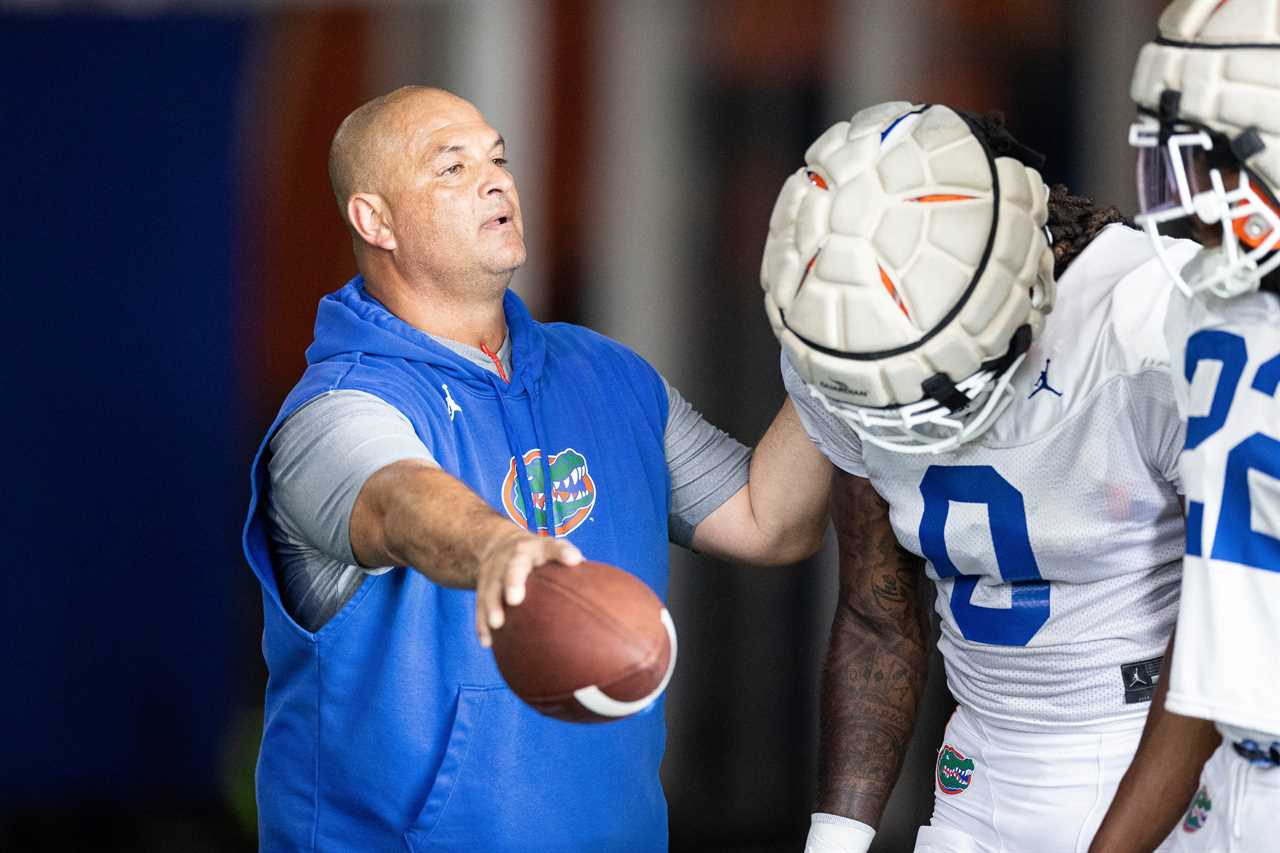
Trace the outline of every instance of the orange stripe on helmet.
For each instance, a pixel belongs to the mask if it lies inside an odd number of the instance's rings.
[[[824,190],[828,190],[828,184],[822,176],[811,170],[806,170],[806,175],[810,183],[820,189]]]
[[[896,304],[905,316],[910,320],[910,316],[902,298],[892,281],[884,269],[878,265],[881,281],[885,288]]]
[[[976,198],[975,196],[958,194],[931,194],[909,199],[908,200],[912,202],[923,203],[930,203],[947,202],[967,200],[972,200]]]
[[[820,249],[810,259],[806,265],[800,281],[797,287],[796,293],[798,294],[807,281],[807,279],[816,263],[818,257],[821,253]]]

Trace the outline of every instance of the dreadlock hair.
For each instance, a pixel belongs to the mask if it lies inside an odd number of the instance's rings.
[[[1090,196],[1072,194],[1066,185],[1059,183],[1050,188],[1047,227],[1052,238],[1055,278],[1061,277],[1067,267],[1089,244],[1103,228],[1110,224],[1120,223],[1132,228],[1134,224],[1115,207],[1099,207]]]
[[[1053,242],[1054,268],[1055,278],[1060,277],[1068,266],[1087,246],[1104,227],[1113,223],[1121,223],[1133,228],[1133,223],[1114,207],[1100,208],[1090,196],[1073,194],[1065,184],[1057,183],[1050,188],[1047,227]],[[983,142],[993,157],[1010,157],[1033,169],[1042,170],[1046,161],[1045,156],[1019,142],[1006,127],[1003,113],[995,111],[982,114],[964,111],[956,111],[966,120],[974,134]]]

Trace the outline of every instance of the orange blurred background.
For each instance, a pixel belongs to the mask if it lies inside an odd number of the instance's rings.
[[[90,4],[27,1],[0,5],[1,151],[13,191],[1,227],[18,394],[9,428],[18,476],[6,504],[14,567],[0,618],[11,659],[2,672],[10,707],[0,715],[8,747],[0,747],[0,850],[240,851],[256,848],[251,781],[261,714],[260,597],[237,548],[250,453],[303,366],[317,300],[354,275],[354,260],[327,181],[326,148],[339,121],[363,100],[409,82],[442,85],[474,101],[504,135],[522,198],[531,260],[513,283],[538,319],[582,322],[639,350],[714,423],[753,444],[783,400],[775,344],[764,316],[757,270],[774,193],[821,130],[872,103],[892,98],[1005,111],[1014,133],[1050,157],[1045,176],[1133,210],[1127,86],[1138,47],[1153,36],[1160,0],[708,0],[492,0],[379,3],[123,0]],[[816,776],[817,675],[835,597],[832,543],[820,557],[792,568],[762,572],[673,551],[671,609],[681,630],[682,661],[668,699],[669,744],[664,770],[674,851],[800,851],[807,826]],[[902,851],[930,814],[934,749],[951,704],[937,663],[905,771],[874,850]]]

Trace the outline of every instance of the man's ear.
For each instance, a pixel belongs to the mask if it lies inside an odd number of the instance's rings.
[[[348,219],[353,229],[360,238],[371,246],[393,252],[397,247],[388,206],[381,196],[369,193],[355,193],[348,199],[347,208]]]

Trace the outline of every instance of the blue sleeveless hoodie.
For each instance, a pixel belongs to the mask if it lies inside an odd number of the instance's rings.
[[[343,609],[314,634],[297,625],[282,607],[265,523],[269,440],[281,423],[308,400],[332,390],[355,389],[377,395],[404,413],[438,462],[516,524],[570,538],[588,558],[625,567],[666,598],[668,479],[663,442],[668,400],[658,375],[641,358],[620,345],[579,326],[536,323],[514,292],[505,293],[504,310],[513,348],[509,385],[395,317],[369,295],[359,277],[321,301],[306,372],[286,400],[252,464],[253,494],[244,533],[245,554],[262,587],[265,617],[263,649],[269,672],[257,783],[261,850],[503,853],[507,851],[664,851],[667,847],[667,811],[658,776],[665,738],[662,702],[633,717],[605,724],[572,724],[545,718],[521,703],[505,686],[490,651],[479,646],[474,627],[475,592],[441,587],[410,567],[367,578]]]

